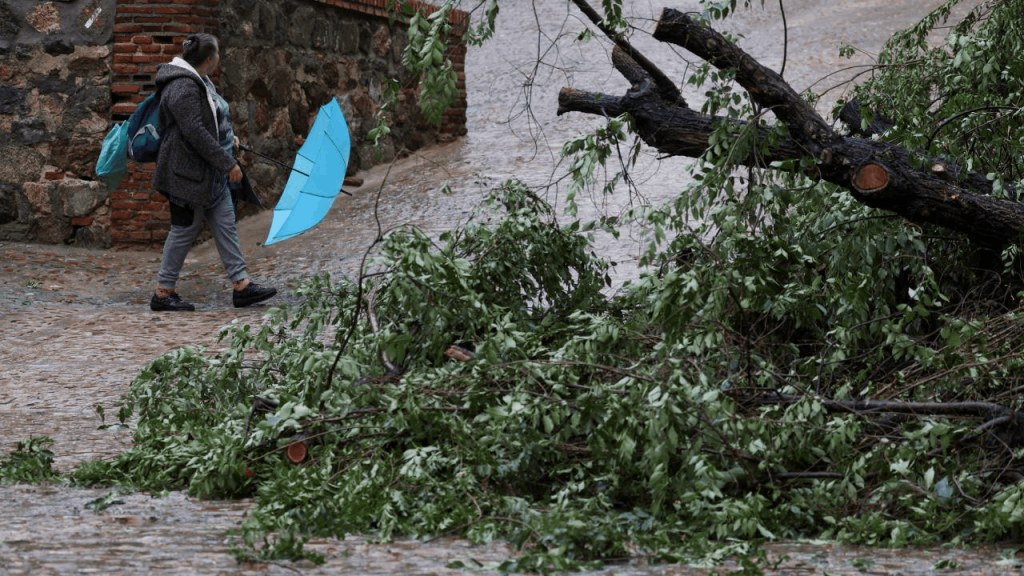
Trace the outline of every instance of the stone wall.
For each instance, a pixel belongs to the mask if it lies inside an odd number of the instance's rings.
[[[110,191],[90,178],[103,137],[108,129],[111,102],[109,60],[115,0],[87,0],[76,2],[42,2],[38,0],[0,0],[0,240],[29,240],[48,243],[77,242],[93,245],[110,244]]]
[[[158,243],[166,236],[169,224],[166,200],[149,187],[154,165],[129,165],[129,177],[114,191],[91,179],[103,138],[113,122],[125,120],[140,101],[153,91],[156,67],[180,54],[180,44],[190,32],[210,32],[221,38],[222,66],[215,81],[231,106],[236,135],[259,152],[289,163],[320,106],[337,96],[347,117],[353,144],[349,173],[392,159],[403,149],[412,150],[465,134],[464,46],[461,39],[468,19],[464,13],[457,13],[450,51],[459,73],[463,100],[446,113],[440,128],[426,123],[416,104],[418,81],[403,70],[400,55],[408,40],[402,23],[389,24],[385,7],[389,0],[133,0],[0,0],[0,239],[99,246]],[[377,152],[365,138],[380,107],[382,82],[390,77],[402,83],[402,104],[393,112],[392,135]],[[287,171],[250,154],[241,158],[260,196],[271,206],[287,180]],[[422,11],[434,10],[429,5],[415,4]]]

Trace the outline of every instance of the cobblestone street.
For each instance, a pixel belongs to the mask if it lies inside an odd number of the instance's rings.
[[[160,256],[156,251],[83,250],[72,247],[0,243],[0,450],[7,455],[22,440],[35,436],[53,437],[57,468],[65,472],[84,461],[111,457],[131,444],[129,431],[104,430],[95,405],[104,405],[108,424],[115,418],[114,405],[143,364],[186,343],[216,350],[219,328],[234,322],[262,323],[265,307],[232,309],[229,287],[212,244],[200,244],[190,253],[178,290],[198,307],[194,313],[154,313],[147,306]],[[90,501],[110,495],[112,490],[18,485],[0,487],[0,576],[97,573],[116,574],[470,574],[509,558],[515,551],[502,542],[480,547],[455,538],[379,543],[358,535],[339,540],[315,540],[308,546],[328,558],[323,568],[304,561],[239,565],[229,552],[229,534],[243,519],[252,502],[199,501],[174,492],[160,499],[144,493],[114,494],[119,503],[98,512],[85,507]],[[240,221],[240,239],[253,276],[282,290],[268,305],[288,303],[297,281],[318,272],[351,275],[378,230],[373,211],[378,189],[387,191],[378,211],[382,228],[409,223],[433,235],[466,218],[480,193],[464,186],[462,194],[427,196],[433,182],[453,176],[453,159],[463,154],[457,142],[360,175],[366,180],[353,197],[338,201],[329,217],[313,231],[270,247],[259,246],[269,226],[270,211]],[[785,541],[767,546],[771,561],[787,558],[773,574],[861,574],[868,565],[878,574],[929,574],[940,560],[960,567],[956,574],[988,574],[1001,572],[999,549],[878,550]],[[711,570],[683,565],[648,566],[638,562],[593,571],[588,574],[642,576],[708,574]],[[729,562],[712,569],[724,574],[739,567]]]
[[[194,313],[152,313],[148,306],[161,256],[158,247],[149,251],[80,249],[75,247],[0,242],[0,367],[0,451],[8,453],[27,437],[45,435],[54,438],[57,467],[67,471],[80,462],[117,453],[129,439],[126,433],[96,430],[101,423],[94,406],[101,404],[110,409],[143,364],[186,343],[216,349],[219,328],[235,322],[259,324],[267,307],[295,301],[290,294],[299,281],[321,272],[351,276],[377,232],[374,210],[377,191],[386,184],[386,196],[376,211],[384,228],[402,224],[415,225],[430,233],[449,228],[467,215],[476,198],[449,196],[428,198],[436,168],[461,145],[452,144],[362,173],[364,184],[336,203],[330,215],[316,229],[269,247],[262,246],[273,214],[267,210],[239,221],[239,239],[254,281],[278,287],[280,293],[263,306],[235,309],[231,303],[231,287],[212,242],[199,244],[191,250],[178,285],[179,293],[198,308]]]
[[[195,313],[155,313],[147,307],[160,257],[159,251],[81,249],[69,246],[0,243],[0,446],[0,453],[9,454],[21,440],[41,436],[53,437],[57,468],[67,472],[83,461],[112,457],[131,443],[130,431],[102,429],[96,405],[105,406],[108,425],[116,416],[115,404],[141,366],[160,355],[186,344],[217,349],[218,330],[229,323],[262,323],[266,307],[232,308],[229,285],[212,242],[201,244],[191,251],[177,289],[198,307]],[[176,493],[162,499],[143,494],[119,495],[123,503],[95,513],[83,505],[110,491],[49,486],[0,486],[0,506],[6,518],[0,526],[0,574],[137,573],[295,573],[292,565],[239,566],[227,551],[226,531],[240,522],[250,502],[199,502]],[[331,216],[316,230],[270,247],[261,246],[272,216],[269,211],[241,220],[238,232],[252,277],[280,289],[280,293],[266,305],[288,303],[297,281],[315,273],[350,274],[378,231],[373,216],[375,195],[390,167],[385,166],[360,175],[366,180],[351,199],[337,203]],[[459,573],[444,567],[453,560],[499,561],[511,553],[504,545],[473,547],[464,542],[440,540],[429,546],[409,542],[376,547],[357,537],[340,542],[318,542],[314,547],[332,559],[323,573],[393,574],[422,572]],[[415,177],[438,160],[419,155],[396,164],[388,175],[389,194],[401,193],[378,211],[385,224],[449,225],[464,214],[456,205],[441,207],[423,198],[429,183]],[[452,148],[440,146],[429,154],[443,157]],[[297,565],[305,572],[318,573],[312,566]]]

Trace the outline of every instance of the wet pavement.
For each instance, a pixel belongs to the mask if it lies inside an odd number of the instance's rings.
[[[232,323],[262,323],[266,307],[232,308],[229,285],[212,244],[195,246],[187,259],[177,290],[198,307],[195,313],[158,313],[149,311],[148,302],[160,258],[159,251],[90,249],[0,242],[0,453],[10,453],[20,440],[36,436],[51,436],[57,469],[68,471],[81,462],[114,456],[132,443],[129,431],[105,429],[95,405],[105,405],[108,418],[113,418],[113,406],[143,364],[186,343],[216,350],[219,328]],[[445,567],[454,560],[494,565],[513,553],[502,543],[479,547],[454,539],[440,539],[431,543],[403,542],[375,545],[360,537],[315,542],[312,548],[327,555],[329,565],[321,570],[304,563],[238,565],[228,551],[227,530],[238,525],[252,502],[203,502],[174,493],[160,499],[144,494],[117,494],[120,503],[98,512],[84,506],[110,490],[18,485],[0,487],[0,574],[137,573],[288,573],[301,572],[363,574],[462,573]],[[241,220],[238,233],[254,280],[279,287],[283,293],[266,305],[286,304],[295,298],[288,293],[299,280],[320,272],[351,275],[376,234],[378,217],[382,226],[417,225],[429,232],[442,225],[450,227],[466,212],[452,199],[430,200],[406,189],[403,203],[388,203],[374,216],[375,192],[382,189],[386,173],[391,187],[415,181],[453,149],[441,145],[423,155],[365,172],[354,201],[337,205],[333,216],[316,229],[296,239],[268,247],[261,246],[271,219],[269,211]]]
[[[232,309],[229,286],[212,243],[195,247],[188,257],[178,291],[198,307],[195,313],[153,313],[147,308],[161,254],[152,250],[95,250],[0,242],[0,453],[10,453],[20,440],[35,436],[53,437],[57,468],[66,472],[83,461],[109,457],[131,445],[129,432],[104,429],[95,405],[111,408],[143,364],[187,343],[216,350],[219,327],[233,323],[261,324],[266,307]],[[599,46],[570,44],[557,54],[557,66],[532,69],[538,45],[510,51],[501,46],[520,46],[523,33],[535,37],[541,21],[547,38],[572,38],[583,27],[563,1],[544,0],[536,17],[529,10],[503,12],[497,42],[469,55],[469,136],[360,173],[365,183],[337,203],[323,223],[307,234],[269,247],[262,246],[272,216],[269,211],[246,218],[238,224],[241,244],[254,279],[282,290],[269,306],[295,301],[289,293],[299,280],[320,272],[351,277],[379,230],[415,225],[433,236],[465,220],[486,190],[511,175],[540,186],[560,176],[558,149],[567,139],[599,122],[581,115],[554,116],[555,98],[563,84],[585,89],[625,90]],[[325,568],[303,563],[238,565],[228,551],[228,531],[239,523],[252,503],[197,501],[175,492],[159,499],[146,494],[119,494],[119,503],[99,511],[85,505],[110,491],[22,485],[0,487],[0,575],[93,573],[128,574],[295,574],[465,574],[491,567],[514,552],[501,543],[478,547],[456,539],[378,544],[361,537],[315,541],[312,547],[328,556]],[[917,0],[857,2],[860,13],[854,18],[849,3],[803,0],[786,2],[791,47],[785,76],[800,90],[836,67],[835,44],[842,41],[875,48],[889,33],[923,13]],[[788,557],[771,574],[1020,573],[1020,562],[996,549],[869,550],[816,543],[779,543],[768,547],[772,560]],[[636,171],[643,194],[581,197],[583,215],[610,214],[637,203],[659,201],[678,189],[680,161],[657,162],[646,156]],[[772,66],[781,64],[781,30],[774,5],[736,21],[746,48]],[[629,228],[620,242],[599,239],[599,252],[618,262],[617,283],[635,274],[635,259],[645,231]],[[603,574],[704,574],[709,570],[686,566],[647,566],[637,562],[593,572]],[[543,189],[550,202],[564,205],[564,188],[556,185]],[[674,77],[681,77],[687,62],[659,63]],[[508,113],[529,101],[534,115]],[[444,183],[452,184],[452,195],[437,192]],[[737,568],[727,564],[716,569],[721,574]],[[823,21],[835,25],[823,33]]]
[[[142,364],[186,343],[216,349],[219,328],[230,323],[262,323],[265,307],[234,309],[230,303],[230,284],[224,277],[214,248],[206,243],[192,249],[178,289],[199,308],[195,313],[154,313],[146,305],[159,262],[158,251],[97,250],[0,242],[0,452],[9,453],[20,440],[35,436],[53,437],[57,468],[67,472],[80,462],[113,456],[132,443],[128,431],[102,429],[96,404],[111,408]],[[326,556],[326,566],[288,562],[239,565],[229,553],[229,536],[251,505],[250,501],[199,501],[174,492],[161,498],[142,493],[114,494],[119,503],[98,511],[85,506],[111,490],[18,485],[0,487],[0,575],[103,573],[122,574],[464,574],[488,571],[515,552],[500,542],[480,547],[451,537],[430,542],[402,541],[380,544],[360,536],[312,541],[310,547]],[[423,177],[458,162],[463,144],[454,143],[360,175],[366,180],[353,199],[335,206],[335,212],[318,228],[293,240],[263,248],[260,244],[269,226],[269,212],[241,220],[240,237],[254,278],[285,289],[271,304],[287,303],[292,297],[286,292],[300,279],[317,272],[351,275],[378,230],[374,210],[377,191],[389,190],[393,195],[378,212],[382,228],[414,224],[434,234],[466,218],[476,192],[430,197]],[[772,574],[934,574],[1020,573],[1020,562],[999,549],[874,550],[817,543],[780,543],[768,545],[769,561],[780,563]],[[636,561],[587,573],[607,575],[669,575],[725,573],[738,568],[732,562],[710,569],[682,565],[652,566]]]

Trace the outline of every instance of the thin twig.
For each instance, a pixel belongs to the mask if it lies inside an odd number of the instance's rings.
[[[325,379],[324,388],[318,390],[317,397],[322,396],[324,390],[330,390],[333,380],[333,376],[352,336],[355,332],[360,311],[362,307],[364,271],[368,257],[374,247],[382,242],[384,238],[379,216],[379,204],[383,189],[392,169],[402,154],[397,154],[394,161],[390,164],[378,188],[374,205],[374,216],[377,227],[377,235],[365,251],[361,259],[359,269],[360,276],[357,282],[357,294],[351,320],[343,341],[339,344],[337,353]]]

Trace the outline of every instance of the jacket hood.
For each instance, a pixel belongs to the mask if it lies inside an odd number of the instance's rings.
[[[173,80],[184,77],[189,77],[202,83],[202,79],[192,66],[180,57],[176,57],[169,63],[158,66],[155,81],[158,88],[162,88],[168,83]]]
[[[182,78],[189,78],[199,84],[202,88],[212,112],[215,124],[217,120],[217,110],[214,98],[207,86],[205,81],[191,65],[180,57],[176,57],[169,63],[158,66],[155,81],[158,90],[163,89],[166,85],[175,80]]]

